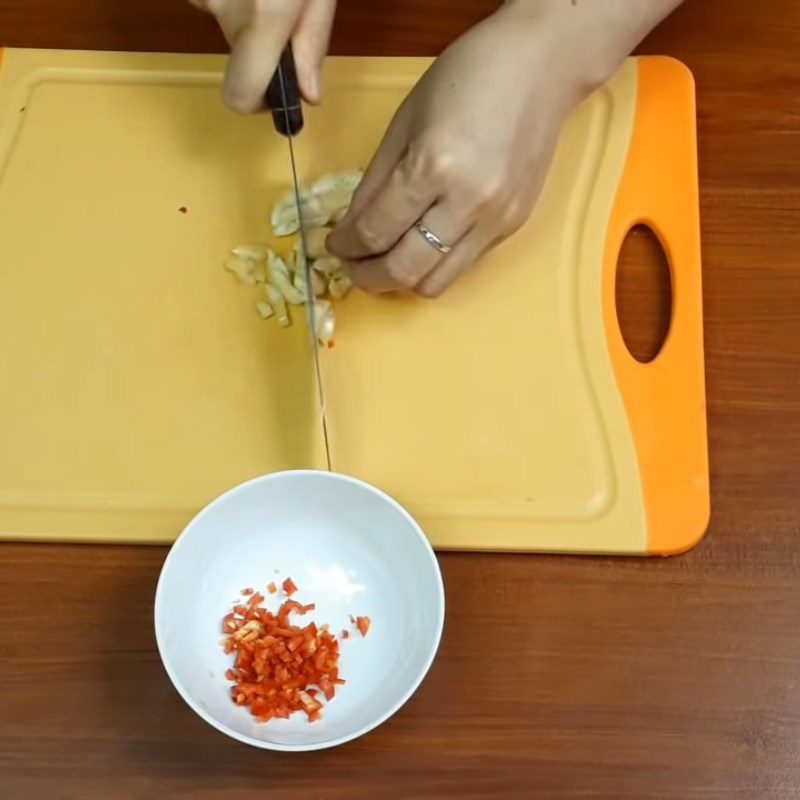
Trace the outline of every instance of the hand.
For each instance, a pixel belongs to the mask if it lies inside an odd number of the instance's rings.
[[[531,213],[545,180],[563,120],[572,106],[610,76],[635,42],[678,0],[642,0],[638,5],[627,2],[571,4],[563,0],[512,1],[456,41],[438,59],[410,93],[395,116],[354,197],[348,214],[328,237],[328,249],[345,260],[354,283],[370,293],[407,289],[426,297],[438,297],[485,252],[518,229]],[[413,224],[419,220],[451,248],[446,255],[426,241]]]
[[[320,101],[322,92],[321,77],[321,66],[326,54],[337,0],[189,0],[193,5],[216,16],[231,49],[223,87],[223,98],[228,106],[241,113],[251,113],[263,109],[266,89],[275,71],[281,54],[287,43],[291,39],[300,89],[305,101],[316,104]]]
[[[329,237],[328,248],[346,261],[355,284],[374,293],[408,288],[425,297],[437,297],[488,249],[515,231],[526,220],[541,190],[566,110],[568,92],[559,85],[549,62],[550,45],[538,46],[530,27],[522,28],[501,12],[469,31],[442,54],[405,100],[393,120],[353,200],[349,213]],[[452,249],[445,255],[428,243],[413,226],[418,219]]]

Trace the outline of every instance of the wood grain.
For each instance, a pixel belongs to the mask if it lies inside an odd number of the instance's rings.
[[[646,225],[637,225],[629,231],[624,241],[618,258],[615,289],[617,318],[623,338],[631,354],[641,363],[648,363],[658,355],[669,331],[672,311],[672,292],[669,261],[655,233]]]
[[[659,800],[773,800],[800,797],[800,243],[800,5],[794,0],[690,0],[643,44],[640,51],[672,54],[688,63],[697,79],[713,519],[710,535],[697,549],[678,559],[658,560],[442,554],[450,610],[441,653],[418,695],[393,720],[369,736],[334,751],[303,755],[262,753],[234,744],[210,729],[183,706],[160,667],[151,624],[153,590],[165,550],[158,548],[3,545],[0,556],[0,796],[9,800],[180,798],[357,800],[361,798],[547,798]],[[6,45],[211,51],[223,47],[211,21],[180,3],[153,0],[0,0],[0,38]],[[496,4],[489,2],[355,2],[341,2],[333,50],[342,53],[434,53]],[[656,311],[642,299],[654,290],[635,247],[626,258],[626,323],[645,345]]]

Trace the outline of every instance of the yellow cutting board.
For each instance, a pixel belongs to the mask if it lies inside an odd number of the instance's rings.
[[[241,480],[278,469],[322,466],[311,365],[302,313],[288,330],[257,317],[256,291],[238,284],[221,266],[231,246],[256,240],[287,249],[268,234],[267,214],[289,179],[285,146],[266,118],[240,118],[223,109],[218,97],[222,59],[217,56],[5,50],[0,72],[0,537],[18,539],[169,542],[204,503]],[[339,305],[337,345],[323,355],[334,468],[370,481],[396,497],[418,518],[436,547],[462,549],[663,554],[684,550],[700,538],[709,519],[693,83],[685,66],[661,57],[629,59],[611,81],[573,112],[565,128],[542,197],[530,221],[439,301],[352,294]],[[416,58],[330,58],[325,66],[326,104],[307,111],[307,125],[297,142],[301,177],[367,165],[395,108],[430,61]],[[614,312],[614,275],[619,247],[630,226],[648,223],[661,239],[670,261],[674,301],[669,336],[655,361],[641,365],[627,353]]]

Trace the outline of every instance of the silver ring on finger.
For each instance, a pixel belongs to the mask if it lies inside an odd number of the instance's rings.
[[[450,252],[451,246],[447,245],[440,237],[431,230],[419,219],[414,224],[415,229],[420,233],[427,243],[443,254]]]

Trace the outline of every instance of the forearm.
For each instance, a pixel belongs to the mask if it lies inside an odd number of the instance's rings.
[[[681,4],[682,0],[507,0],[501,12],[506,14],[524,24],[533,26],[540,41],[545,40],[550,44],[551,58],[572,81],[577,100],[607,80],[615,71],[620,63],[653,28]]]

